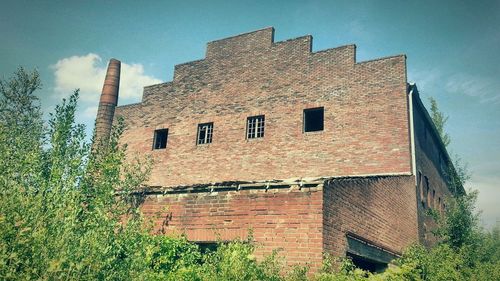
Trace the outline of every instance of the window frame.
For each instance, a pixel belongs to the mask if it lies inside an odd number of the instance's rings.
[[[213,140],[213,136],[214,124],[213,122],[208,122],[206,123],[202,123],[198,124],[197,129],[196,145],[206,145],[211,144]],[[205,128],[203,142],[199,142],[203,139],[200,139],[200,136],[203,128],[204,130]]]
[[[168,128],[161,128],[163,129],[158,129],[154,130],[154,132],[152,150],[159,150],[166,149],[168,144],[168,135],[169,131]],[[162,142],[160,138],[159,140],[159,133],[165,133],[164,141],[164,145],[162,145],[163,141]],[[159,144],[159,145],[156,144],[160,143]]]
[[[254,115],[256,116],[251,116],[247,117],[246,124],[246,133],[245,135],[247,140],[254,139],[259,139],[264,138],[265,134],[265,115]],[[254,121],[256,122],[251,122]]]

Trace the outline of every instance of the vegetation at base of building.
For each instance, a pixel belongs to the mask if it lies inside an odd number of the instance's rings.
[[[151,234],[151,224],[143,218],[138,208],[138,199],[131,191],[148,177],[150,161],[124,161],[126,147],[117,144],[124,125],[114,127],[109,146],[92,150],[90,143],[86,141],[83,125],[75,125],[74,119],[78,97],[78,91],[55,108],[55,112],[44,122],[38,100],[34,92],[41,87],[38,73],[19,69],[10,80],[0,80],[0,280],[291,280],[500,280],[500,230],[486,231],[479,227],[475,205],[476,193],[470,193],[449,204],[444,217],[437,217],[440,227],[436,233],[442,242],[430,250],[417,245],[408,248],[400,259],[393,262],[384,273],[374,274],[355,268],[351,260],[336,261],[326,256],[323,268],[317,273],[310,275],[308,265],[286,267],[284,258],[278,250],[260,260],[255,258],[254,252],[257,246],[252,240],[220,243],[216,250],[203,253],[197,245],[189,243],[185,238]]]

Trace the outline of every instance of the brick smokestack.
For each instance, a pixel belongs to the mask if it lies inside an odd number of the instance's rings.
[[[111,59],[108,65],[107,71],[99,103],[95,126],[95,137],[93,145],[95,147],[101,145],[106,145],[109,140],[114,116],[115,108],[117,105],[119,89],[121,62],[115,59]]]

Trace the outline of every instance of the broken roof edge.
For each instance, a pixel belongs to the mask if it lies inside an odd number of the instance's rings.
[[[452,170],[453,176],[458,176],[457,172],[452,159],[449,154],[439,133],[430,115],[422,101],[416,83],[410,82],[408,85],[408,95],[411,91],[413,94],[412,96],[416,104],[423,113],[424,119],[428,124],[431,129],[432,134],[434,138],[438,141],[438,149],[444,154],[447,161]],[[459,190],[455,190],[455,195],[462,195],[466,194],[465,188],[461,182],[459,182],[458,185]]]
[[[407,176],[415,176],[408,172],[403,172],[399,173],[391,173],[369,174],[349,175],[310,177],[297,177],[285,179],[256,180],[252,181],[226,181],[206,183],[185,185],[168,186],[143,185],[131,192],[134,194],[146,194],[144,195],[155,194],[184,193],[209,192],[221,190],[261,189],[282,188],[294,186],[303,187],[314,187],[333,181],[356,179],[376,179],[396,177]],[[119,194],[121,191],[117,191]]]

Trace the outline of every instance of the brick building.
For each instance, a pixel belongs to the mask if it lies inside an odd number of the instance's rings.
[[[427,112],[420,100],[416,86],[407,82],[405,54],[361,62],[356,62],[356,45],[348,45],[312,53],[312,36],[306,36],[274,43],[274,28],[267,28],[208,43],[205,58],[176,66],[173,81],[145,87],[141,103],[117,106],[120,63],[112,59],[105,82],[96,123],[98,138],[108,138],[112,117],[123,116],[127,127],[120,141],[128,145],[128,157],[150,155],[155,161],[150,179],[143,187],[145,198],[142,209],[146,215],[162,214],[157,220],[157,227],[168,233],[184,233],[189,240],[206,245],[221,240],[244,238],[252,231],[259,255],[270,253],[274,249],[281,249],[289,264],[308,263],[314,268],[320,266],[323,254],[328,253],[338,256],[351,256],[355,262],[368,269],[379,270],[412,242],[433,243],[429,232],[432,222],[423,215],[429,207],[442,212],[448,198],[458,192],[448,184],[448,171],[453,170],[449,157]]]

